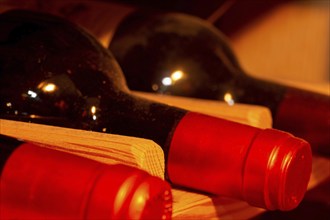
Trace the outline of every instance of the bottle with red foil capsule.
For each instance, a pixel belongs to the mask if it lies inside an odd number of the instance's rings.
[[[126,85],[122,71],[109,50],[105,48],[87,32],[67,21],[52,15],[26,11],[10,11],[0,15],[0,27],[2,31],[0,37],[0,117],[3,118],[105,132],[151,139],[161,146],[164,151],[166,168],[166,177],[172,184],[217,195],[232,197],[244,200],[252,205],[270,209],[289,210],[295,208],[303,198],[311,173],[311,151],[308,143],[288,133],[272,129],[261,129],[189,111],[144,99],[133,95]]]
[[[255,104],[268,107],[272,112],[274,128],[287,131],[308,141],[315,152],[330,156],[330,100],[329,96],[287,86],[255,78],[245,73],[241,68],[226,38],[216,27],[204,20],[193,16],[177,13],[152,13],[144,11],[138,11],[129,15],[119,23],[109,47],[123,70],[129,89],[136,90],[225,101],[230,105],[237,103]]]
[[[139,169],[120,164],[114,165],[108,165],[67,153],[21,141],[0,135],[0,219],[171,219],[172,198],[170,184]]]

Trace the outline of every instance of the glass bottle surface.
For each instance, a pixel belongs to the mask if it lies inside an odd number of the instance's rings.
[[[330,137],[329,133],[330,127],[330,100],[328,96],[286,86],[255,78],[245,73],[241,68],[225,36],[216,28],[207,22],[199,18],[185,14],[175,13],[157,13],[142,11],[138,11],[129,15],[118,25],[109,47],[121,66],[130,89],[143,91],[224,101],[231,105],[242,103],[266,106],[271,110],[275,128],[287,131],[305,139],[310,142],[315,153],[320,153],[330,156]]]

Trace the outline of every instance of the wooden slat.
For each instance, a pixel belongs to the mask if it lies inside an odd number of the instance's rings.
[[[68,152],[109,164],[120,163],[139,168],[145,170],[151,174],[164,179],[164,154],[160,146],[151,140],[133,137],[102,133],[82,130],[65,128],[53,126],[15,121],[0,119],[0,134],[6,135],[41,144],[47,147],[55,147],[56,149]]]

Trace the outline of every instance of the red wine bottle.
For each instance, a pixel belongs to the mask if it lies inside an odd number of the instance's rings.
[[[105,164],[64,152],[59,151],[0,135],[0,219],[170,219],[172,199],[170,185],[165,181],[150,175],[144,171],[121,164],[113,165]]]
[[[94,37],[79,27],[63,19],[47,14],[25,11],[11,11],[0,15],[0,26],[1,30],[0,41],[0,94],[1,100],[0,117],[10,119],[105,132],[151,139],[161,146],[164,151],[166,168],[166,179],[174,185],[213,194],[232,197],[244,200],[253,205],[269,209],[289,210],[295,208],[303,198],[311,172],[311,150],[307,142],[288,133],[273,129],[261,129],[189,111],[140,98],[132,94],[126,85],[122,71],[110,51],[102,46]]]
[[[193,16],[177,13],[148,13],[144,11],[139,11],[128,16],[118,25],[109,47],[123,70],[129,89],[151,92],[226,101],[231,105],[238,103],[252,104],[266,106],[271,110],[273,118],[274,128],[287,131],[308,141],[315,152],[330,156],[330,100],[328,96],[282,85],[252,77],[245,73],[240,66],[225,36],[216,28],[204,20]]]

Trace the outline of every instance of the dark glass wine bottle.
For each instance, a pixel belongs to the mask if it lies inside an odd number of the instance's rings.
[[[105,132],[151,139],[160,145],[164,151],[166,168],[166,177],[172,184],[213,194],[232,197],[244,200],[253,205],[270,209],[288,210],[296,207],[303,198],[311,173],[311,151],[308,143],[288,133],[273,129],[261,129],[181,109],[133,96],[126,85],[122,71],[110,51],[102,46],[94,37],[79,27],[63,19],[47,14],[25,11],[11,11],[0,15],[0,98],[0,118],[11,119]]]
[[[229,104],[240,103],[260,105],[268,107],[272,112],[274,128],[287,131],[308,141],[311,145],[314,152],[330,156],[330,100],[328,96],[282,85],[252,77],[242,70],[226,38],[218,29],[202,19],[189,15],[177,13],[150,13],[143,11],[138,11],[126,17],[118,26],[109,47],[123,70],[129,88],[135,90],[225,101]]]
[[[121,164],[113,165],[104,164],[86,158],[21,141],[0,134],[0,219],[170,219],[172,201],[170,185],[165,181],[150,175],[144,171]]]

